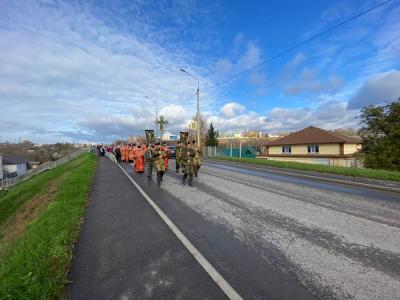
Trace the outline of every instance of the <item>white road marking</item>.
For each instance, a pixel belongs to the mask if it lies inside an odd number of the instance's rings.
[[[158,206],[143,190],[135,180],[118,164],[118,166],[144,197],[146,200],[153,208],[167,225],[180,241],[198,262],[207,273],[226,295],[229,299],[233,299],[238,300],[243,299],[212,265],[208,261],[186,237],[178,228]]]

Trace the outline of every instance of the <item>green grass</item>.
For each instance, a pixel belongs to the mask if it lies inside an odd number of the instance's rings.
[[[76,159],[62,166],[37,176],[22,183],[1,196],[0,201],[0,217],[3,222],[12,215],[25,203],[45,189],[49,180],[59,177],[66,172],[71,172],[63,180],[55,198],[38,217],[28,224],[24,234],[9,246],[4,256],[0,258],[0,299],[51,299],[61,297],[67,280],[67,274],[72,255],[72,248],[79,235],[80,224],[88,198],[97,163],[96,157],[92,154],[84,154]]]
[[[66,164],[57,168],[44,172],[16,185],[9,190],[3,191],[0,194],[0,225],[2,224],[22,206],[29,200],[36,196],[40,193],[44,191],[45,187],[48,185],[49,181],[59,177],[63,174],[70,164]]]
[[[295,169],[300,170],[311,171],[349,176],[385,180],[396,181],[400,181],[400,172],[383,170],[368,169],[339,167],[314,164],[310,164],[294,162],[280,161],[269,160],[265,159],[249,158],[242,158],[220,157],[212,157],[212,159],[226,160],[229,161],[262,165],[280,168]]]

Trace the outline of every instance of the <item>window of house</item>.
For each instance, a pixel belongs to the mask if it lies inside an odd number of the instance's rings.
[[[291,146],[283,146],[282,149],[282,153],[291,153]]]
[[[308,153],[319,153],[319,146],[317,145],[308,145]]]

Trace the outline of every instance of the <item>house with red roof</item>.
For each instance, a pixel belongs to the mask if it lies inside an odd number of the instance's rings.
[[[268,160],[290,161],[304,163],[318,164],[348,167],[356,167],[360,166],[359,161],[355,158],[355,154],[361,149],[361,139],[353,137],[349,137],[326,130],[312,126],[306,128],[288,135],[284,137],[271,141],[266,144],[266,156]]]

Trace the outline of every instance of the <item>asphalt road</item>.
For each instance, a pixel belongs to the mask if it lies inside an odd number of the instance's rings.
[[[204,164],[192,187],[181,185],[181,175],[171,168],[166,175],[161,187],[157,186],[154,180],[148,182],[145,174],[136,174],[128,164],[122,166],[156,203],[243,298],[252,299],[400,299],[400,194],[365,189],[298,178],[294,176],[274,174],[266,170],[255,170],[245,166],[239,167],[214,162]]]
[[[67,290],[69,299],[120,299],[124,300],[133,299],[226,299],[224,294],[176,237],[118,167],[107,158],[100,158],[91,194],[91,199],[85,217],[81,232],[80,239],[76,246],[74,253],[75,257],[69,277],[70,283]]]

